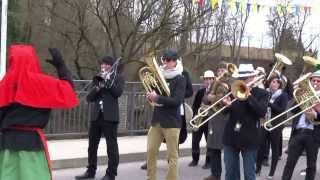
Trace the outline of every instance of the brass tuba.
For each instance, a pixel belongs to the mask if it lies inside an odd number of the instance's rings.
[[[303,69],[301,75],[304,75],[310,72],[314,72],[316,66],[320,65],[320,62],[316,59],[312,57],[308,56],[303,56],[304,64]]]
[[[276,56],[277,61],[273,66],[273,67],[268,76],[267,79],[268,81],[271,78],[272,74],[277,73],[275,72],[281,73],[282,69],[283,69],[284,65],[292,65],[292,61],[290,59],[283,55],[279,53],[275,53],[275,58]]]
[[[139,77],[146,91],[149,92],[155,91],[160,95],[166,96],[170,96],[170,89],[161,72],[159,66],[156,61],[155,57],[152,57],[148,56],[150,57],[146,57],[144,61],[147,65],[139,69]],[[160,106],[162,105],[158,104],[152,102],[148,100],[152,107],[153,106]]]
[[[238,70],[235,64],[229,63],[226,66],[227,71],[222,74],[218,77],[217,77],[215,81],[210,87],[209,94],[214,95],[212,96],[217,97],[213,100],[213,104],[209,105],[202,103],[199,109],[197,114],[194,118],[190,120],[190,124],[193,128],[193,130],[196,130],[201,126],[211,119],[212,118],[203,119],[208,115],[210,111],[216,112],[220,110],[219,109],[223,108],[223,105],[221,105],[222,101],[223,98],[217,96],[221,94],[225,95],[222,97],[226,97],[230,95],[230,93],[228,93],[229,89],[229,87],[228,82],[233,74],[237,73]]]
[[[264,128],[269,131],[271,131],[276,128],[280,126],[293,119],[299,115],[311,109],[317,105],[320,101],[320,99],[318,95],[312,86],[309,79],[312,73],[308,73],[297,79],[294,83],[295,89],[293,93],[295,100],[297,103],[296,105],[283,112],[269,120],[264,123]],[[300,107],[301,111],[295,114],[283,121],[277,124],[272,125],[271,123],[278,119],[280,117],[286,114],[297,107]]]

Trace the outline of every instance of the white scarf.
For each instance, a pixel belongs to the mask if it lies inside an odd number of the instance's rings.
[[[160,66],[160,70],[162,73],[165,79],[171,79],[177,76],[177,75],[181,75],[183,70],[183,68],[181,60],[177,60],[177,64],[176,67],[175,67],[171,69],[166,69],[166,70],[162,67],[164,66]]]
[[[271,103],[273,103],[275,100],[276,99],[282,94],[282,89],[280,89],[276,90],[275,92],[273,92],[271,97],[269,101]],[[268,87],[267,91],[271,92],[271,91]]]

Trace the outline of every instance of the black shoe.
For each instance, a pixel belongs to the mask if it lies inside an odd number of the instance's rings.
[[[191,161],[188,165],[189,167],[193,167],[198,165],[198,162],[194,161]]]
[[[115,177],[111,177],[111,176],[107,174],[100,180],[115,180]]]
[[[142,165],[141,166],[140,168],[143,170],[146,170],[147,168],[147,163],[146,162]]]
[[[202,167],[202,169],[209,169],[210,168],[210,164],[209,163],[205,163]]]
[[[81,175],[75,176],[75,179],[79,180],[82,179],[90,179],[95,177],[95,173],[87,171],[85,173]]]

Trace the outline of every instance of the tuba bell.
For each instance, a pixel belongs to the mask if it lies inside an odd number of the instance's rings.
[[[269,80],[273,74],[279,72],[277,73],[281,73],[284,66],[285,65],[292,65],[292,61],[290,59],[283,55],[279,53],[275,53],[275,58],[276,56],[277,61],[273,66],[266,80]]]
[[[314,72],[316,66],[320,65],[320,62],[316,59],[312,57],[308,56],[303,56],[304,64],[303,69],[301,75],[304,75],[310,72]]]
[[[146,57],[144,61],[147,65],[139,69],[139,77],[146,91],[149,92],[155,91],[160,95],[166,96],[170,96],[170,90],[168,85],[160,70],[159,66],[156,61],[155,57],[149,57],[151,56],[147,57]],[[162,105],[155,103],[154,103],[149,100],[148,100],[151,106],[162,106]]]

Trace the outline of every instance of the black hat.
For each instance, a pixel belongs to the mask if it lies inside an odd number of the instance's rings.
[[[177,60],[178,59],[178,55],[176,51],[171,49],[167,49],[169,50],[165,50],[163,54],[162,58],[165,59]]]
[[[114,58],[110,56],[105,56],[100,60],[100,64],[107,64],[112,66],[115,62],[116,61],[115,58]]]

